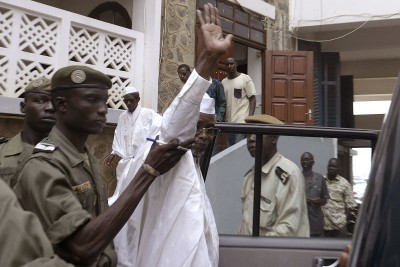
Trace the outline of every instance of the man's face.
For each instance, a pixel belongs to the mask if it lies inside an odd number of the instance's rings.
[[[225,62],[226,70],[227,68],[228,73],[235,73],[237,70],[237,64],[234,58],[227,58]]]
[[[51,96],[46,90],[42,93],[38,92],[31,92],[25,93],[24,98],[24,102],[21,103],[21,112],[25,114],[25,120],[29,127],[38,132],[47,133],[51,130],[55,123],[55,115],[53,106],[51,100]]]
[[[328,164],[327,169],[328,173],[328,177],[335,178],[337,176],[338,168],[338,164],[336,159],[331,159]]]
[[[199,119],[197,125],[197,131],[195,137],[195,141],[191,149],[194,156],[201,156],[207,148],[208,144],[212,141],[215,134],[212,133],[213,131],[216,132],[215,125],[215,115],[209,114],[200,113]]]
[[[186,82],[188,79],[191,73],[191,71],[186,68],[179,68],[177,72],[178,72],[178,75],[180,79],[183,83],[187,83]]]
[[[276,151],[276,147],[275,147],[277,140],[277,136],[273,135],[264,135],[263,137],[262,156],[262,160],[263,164],[267,162],[275,153]],[[256,148],[256,135],[252,134],[248,134],[250,135],[247,135],[247,147],[251,157],[255,158]]]
[[[300,160],[303,171],[310,170],[311,170],[314,163],[314,160],[312,155],[308,153],[305,153],[301,156],[301,160]]]
[[[70,89],[66,93],[66,100],[64,104],[65,111],[63,116],[64,124],[75,131],[90,134],[94,134],[101,133],[106,123],[106,115],[108,111],[107,105],[108,97],[108,92],[106,89],[88,88],[76,88]]]
[[[129,112],[134,112],[137,107],[138,103],[140,100],[140,98],[139,93],[130,93],[132,94],[127,94],[123,96],[123,100],[127,107]]]

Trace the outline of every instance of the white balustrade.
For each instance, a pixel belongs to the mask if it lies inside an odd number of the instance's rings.
[[[19,97],[22,93],[24,88],[32,79],[42,76],[50,77],[58,68],[69,65],[85,65],[103,72],[111,78],[113,85],[109,92],[110,96],[108,106],[115,109],[126,108],[121,97],[123,88],[132,85],[142,89],[143,77],[144,34],[139,32],[100,21],[28,0],[0,0],[0,96]]]

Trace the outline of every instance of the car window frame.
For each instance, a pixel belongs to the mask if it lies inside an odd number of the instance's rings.
[[[373,156],[379,135],[380,131],[376,130],[349,128],[330,127],[310,126],[288,125],[274,125],[258,123],[227,123],[219,122],[214,125],[223,133],[246,134],[252,134],[256,135],[255,168],[254,187],[253,222],[252,236],[255,237],[259,236],[260,216],[261,177],[261,171],[262,163],[261,158],[262,150],[263,134],[306,137],[321,137],[328,138],[369,140],[371,143],[372,156]],[[204,179],[206,179],[207,172],[216,138],[215,137],[203,157],[201,167]]]

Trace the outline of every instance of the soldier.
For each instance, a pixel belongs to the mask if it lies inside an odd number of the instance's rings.
[[[19,168],[24,165],[24,164],[31,154],[35,145],[48,135],[55,123],[55,119],[54,110],[51,102],[50,85],[50,80],[44,77],[41,77],[30,82],[26,87],[23,94],[20,96],[24,98],[20,105],[20,109],[23,114],[25,114],[25,118],[22,131],[18,134],[9,140],[3,139],[3,143],[0,147],[0,177],[12,188],[15,184],[15,179],[18,173]]]
[[[73,265],[68,264],[55,255],[52,247],[37,217],[30,212],[24,211],[19,204],[17,199],[12,190],[8,187],[4,181],[0,179],[0,239],[3,245],[0,248],[0,266],[26,266],[57,267],[68,266],[72,267]]]
[[[260,235],[269,236],[280,236],[309,237],[309,225],[303,176],[296,164],[282,156],[277,150],[277,143],[279,136],[275,135],[263,135],[262,160],[262,165],[260,211]],[[248,235],[252,235],[252,229],[254,189],[254,166],[244,177],[241,197],[243,205],[243,216],[239,234]],[[246,123],[252,122],[270,124],[283,124],[283,122],[269,115],[255,115],[249,116],[245,119]],[[254,157],[256,148],[255,135],[249,135],[247,138],[247,147],[251,156]]]
[[[200,11],[197,11],[203,35],[204,49],[200,54],[196,69],[197,75],[175,99],[172,105],[176,104],[175,111],[168,115],[168,125],[162,125],[162,140],[171,142],[164,145],[153,144],[151,149],[140,168],[135,171],[131,180],[115,202],[106,210],[107,193],[100,177],[97,164],[89,153],[85,144],[89,134],[101,133],[106,121],[108,90],[111,86],[111,80],[104,74],[84,66],[71,66],[62,68],[55,73],[51,81],[53,101],[57,117],[56,125],[50,133],[48,138],[38,144],[34,153],[22,169],[14,189],[23,207],[37,214],[55,249],[57,254],[69,262],[79,265],[115,266],[115,251],[108,246],[121,229],[138,205],[143,195],[156,178],[171,169],[187,151],[178,148],[178,146],[190,147],[194,139],[179,143],[175,138],[180,136],[184,141],[195,130],[192,118],[198,116],[199,110],[197,100],[202,97],[209,86],[211,67],[217,63],[220,56],[228,50],[233,35],[223,38],[217,10],[209,3],[204,9],[204,20]],[[189,132],[174,126],[189,124]],[[182,116],[182,108],[188,116]]]
[[[67,66],[56,71],[51,80],[51,93],[54,106],[57,117],[57,121],[49,136],[37,144],[31,156],[23,167],[18,178],[14,190],[23,208],[37,215],[54,248],[56,254],[68,262],[77,265],[116,266],[116,254],[110,245],[114,237],[125,223],[136,207],[144,193],[157,176],[169,170],[180,158],[185,153],[178,149],[177,141],[161,146],[154,145],[143,165],[137,173],[134,180],[127,188],[117,203],[107,209],[107,197],[106,188],[100,176],[98,164],[87,148],[85,144],[89,134],[96,134],[101,132],[106,122],[108,90],[111,86],[111,81],[107,76],[100,72],[85,66]]]

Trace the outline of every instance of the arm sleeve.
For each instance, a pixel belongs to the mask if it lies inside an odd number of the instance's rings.
[[[0,250],[0,266],[73,266],[66,263],[55,255],[52,247],[38,219],[33,213],[23,210],[11,189],[0,179],[0,239],[4,248]]]
[[[255,86],[252,80],[249,76],[246,77],[249,79],[247,79],[244,89],[246,93],[247,97],[250,97],[254,95],[255,97],[256,93]]]
[[[112,150],[111,154],[115,154],[122,158],[124,157],[124,152],[125,142],[122,137],[121,129],[122,121],[122,113],[119,117],[117,125],[114,132],[113,144],[112,145]]]
[[[50,160],[46,161],[41,158],[34,158],[27,162],[19,175],[17,184],[14,190],[23,208],[36,214],[41,222],[46,233],[53,245],[59,243],[76,231],[80,227],[91,219],[91,215],[87,211],[83,209],[77,197],[75,196],[72,188],[63,174]]]
[[[199,76],[195,69],[192,73],[183,87],[181,91],[173,101],[164,114],[161,127],[161,132],[160,136],[161,140],[168,142],[176,138],[180,141],[184,141],[193,137],[196,132],[196,127],[199,115],[200,104],[204,94],[205,94],[211,83],[211,80],[208,81]]]
[[[295,236],[295,234],[298,230],[299,226],[302,222],[301,223],[301,218],[302,206],[305,200],[304,198],[305,196],[303,177],[300,171],[295,170],[290,174],[290,178],[287,184],[282,186],[278,193],[279,199],[277,205],[277,218],[274,226],[271,232],[267,233],[268,236]],[[273,178],[278,179],[277,176]]]
[[[216,115],[216,120],[219,122],[225,121],[224,120],[226,109],[226,100],[224,90],[224,88],[221,82],[217,80],[216,83],[217,87],[216,88],[217,104]]]
[[[344,192],[345,196],[345,201],[346,209],[349,210],[355,209],[357,206],[357,204],[354,198],[353,191],[351,186],[350,183],[347,182],[347,180],[346,180],[346,184]]]
[[[327,188],[326,182],[324,177],[321,175],[322,182],[321,195],[321,199],[325,199],[326,200],[330,199],[329,192]]]

